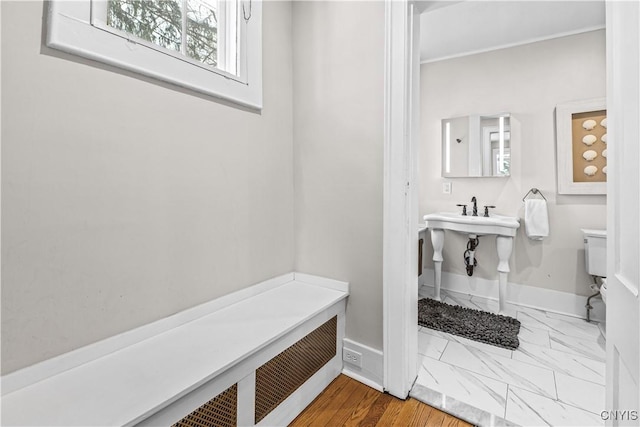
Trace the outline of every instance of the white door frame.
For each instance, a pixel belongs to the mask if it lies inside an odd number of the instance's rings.
[[[417,251],[418,235],[417,158],[416,150],[419,131],[419,16],[412,1],[404,0],[385,0],[385,76],[384,149],[383,282],[383,385],[385,390],[398,398],[406,398],[417,376]]]
[[[607,1],[606,7],[607,21],[607,112],[611,145],[608,158],[609,170],[607,186],[607,344],[606,367],[606,400],[603,415],[608,426],[627,425],[637,425],[640,408],[640,311],[638,259],[640,255],[640,233],[638,225],[638,201],[640,197],[640,175],[638,171],[639,156],[638,147],[640,136],[640,6],[634,2]]]
[[[413,137],[417,126],[418,106],[412,99],[417,93],[415,80],[419,80],[413,59],[419,45],[419,14],[408,0],[386,0],[385,34],[384,191],[383,261],[383,301],[384,389],[397,397],[406,398],[417,373],[417,277],[412,258],[416,258],[411,247],[417,245],[417,187],[415,179],[417,171],[415,149],[417,138]],[[608,75],[608,97],[614,115],[628,103],[635,102],[632,95],[625,93],[616,76]],[[627,408],[613,408],[620,385],[614,380],[611,368],[612,348],[608,345],[607,366],[607,408],[621,410]],[[619,7],[614,0],[608,0],[607,5],[607,35],[624,40],[623,28],[615,28],[615,21],[610,19],[613,11]],[[615,190],[609,194],[608,227],[611,233],[615,224],[615,197],[640,197],[640,194],[622,194]],[[638,40],[623,54],[635,56],[629,60],[639,61]],[[610,275],[616,274],[620,264],[611,255],[608,270]],[[607,66],[609,73],[613,68],[611,50],[614,46],[608,41],[607,52]],[[637,356],[632,369],[637,372],[639,361]],[[616,172],[612,171],[609,179],[616,181]],[[634,231],[636,242],[640,239],[636,226]],[[607,252],[614,254],[611,240]],[[634,335],[631,339],[636,344],[640,338]],[[634,395],[636,410],[640,404]]]

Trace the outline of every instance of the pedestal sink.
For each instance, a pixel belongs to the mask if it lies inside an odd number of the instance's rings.
[[[442,252],[444,245],[445,230],[454,231],[468,235],[470,239],[485,235],[496,235],[496,244],[499,261],[497,269],[499,278],[499,307],[500,313],[504,313],[504,305],[506,301],[507,281],[508,273],[510,272],[509,261],[513,246],[513,240],[520,225],[520,218],[493,214],[489,217],[462,215],[458,213],[443,212],[424,215],[426,226],[430,231],[434,253],[433,258],[435,270],[435,299],[440,301],[441,273],[443,259]],[[473,252],[471,261],[473,264]]]

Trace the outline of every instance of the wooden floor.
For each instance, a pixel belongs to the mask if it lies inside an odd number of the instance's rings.
[[[344,426],[396,426],[463,427],[471,425],[450,415],[429,406],[412,398],[404,401],[387,394],[382,393],[344,375],[339,375],[289,426],[329,426],[333,427]]]

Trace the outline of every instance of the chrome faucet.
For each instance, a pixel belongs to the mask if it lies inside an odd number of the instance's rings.
[[[472,203],[473,201],[473,211],[472,216],[478,216],[477,209],[477,201],[475,196],[473,196],[471,200]]]

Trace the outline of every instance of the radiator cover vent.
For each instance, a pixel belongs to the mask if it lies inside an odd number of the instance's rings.
[[[256,370],[255,413],[255,424],[260,421],[336,355],[337,325],[337,316],[334,317],[282,352]]]
[[[173,425],[173,427],[209,427],[213,426],[220,427],[237,427],[237,384],[234,385],[209,401]]]

